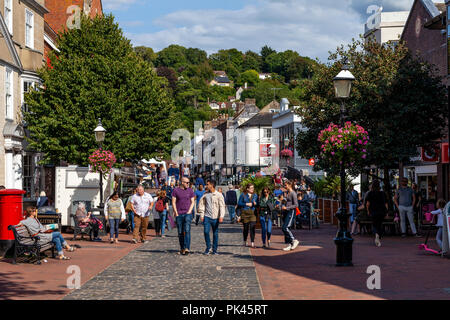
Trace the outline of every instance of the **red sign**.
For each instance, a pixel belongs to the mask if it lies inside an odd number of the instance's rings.
[[[449,163],[449,143],[442,143],[441,146],[441,163]]]
[[[271,156],[270,151],[270,144],[261,144],[260,147],[260,157],[269,157]]]
[[[423,148],[422,146],[421,157],[423,162],[438,162],[439,160],[439,149],[435,147]]]
[[[309,161],[309,165],[312,166],[316,165],[315,164],[315,159],[313,158],[312,157]]]

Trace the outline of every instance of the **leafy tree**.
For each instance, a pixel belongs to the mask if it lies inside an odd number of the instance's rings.
[[[185,50],[185,55],[188,62],[193,65],[199,65],[204,63],[208,61],[207,57],[207,53],[203,50],[202,50],[195,48],[189,48]]]
[[[154,66],[157,59],[157,55],[153,50],[153,49],[148,47],[142,46],[137,46],[139,47],[134,47],[134,51],[144,60]]]
[[[262,58],[259,54],[252,51],[247,51],[244,56],[244,59],[242,67],[242,71],[255,70],[258,72],[260,72],[262,68],[263,59]]]
[[[331,123],[339,123],[340,111],[340,103],[334,96],[333,79],[342,68],[341,58],[347,57],[352,67],[351,71],[356,79],[353,85],[350,98],[345,103],[348,117],[346,121],[355,121],[369,132],[370,140],[366,162],[359,167],[349,168],[350,173],[359,173],[372,164],[384,170],[384,185],[389,188],[389,169],[398,168],[399,163],[417,155],[418,147],[425,146],[442,137],[446,123],[447,105],[446,89],[440,77],[436,76],[434,67],[411,55],[405,45],[401,43],[394,48],[378,44],[372,41],[367,43],[355,39],[346,51],[342,45],[328,59],[334,63],[326,66],[318,64],[315,76],[307,85],[302,106],[297,112],[302,116],[304,126],[309,129],[298,134],[297,145],[300,155],[304,158],[317,157],[315,169],[325,169],[331,172],[337,173],[338,168],[334,168],[323,159],[320,159],[320,146],[317,140],[319,132]]]
[[[157,149],[169,155],[172,144],[170,139],[173,128],[173,102],[163,87],[164,83],[152,70],[152,66],[137,55],[117,24],[111,14],[91,20],[83,16],[80,29],[70,29],[60,35],[58,58],[52,53],[50,57],[53,68],[43,68],[38,72],[43,84],[42,89],[33,91],[24,96],[30,112],[24,115],[30,134],[28,139],[30,147],[43,153],[45,162],[58,163],[63,160],[73,164],[87,165],[89,155],[97,146],[93,132],[99,117],[107,131],[104,148],[112,151],[118,159],[130,160],[146,158],[158,155]]]
[[[162,66],[157,68],[157,74],[159,77],[163,77],[166,78],[169,84],[169,88],[173,91],[172,92],[176,90],[177,84],[177,77],[175,72],[173,69],[166,67]]]
[[[158,52],[157,63],[158,67],[162,66],[166,67],[170,67],[176,70],[181,67],[185,67],[188,65],[188,61],[185,55],[186,48],[178,45],[170,45],[170,46]]]
[[[268,64],[266,60],[268,56],[269,56],[277,51],[266,45],[261,49],[260,53],[262,60],[262,71],[265,72],[270,72]]]
[[[240,76],[239,81],[236,83],[240,86],[247,82],[249,86],[255,86],[260,81],[258,72],[254,70],[250,70],[243,72]]]

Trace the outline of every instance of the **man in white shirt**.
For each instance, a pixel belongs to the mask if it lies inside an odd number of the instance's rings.
[[[133,238],[132,242],[137,243],[138,232],[140,234],[141,242],[146,244],[146,233],[148,225],[149,220],[149,216],[152,210],[154,201],[152,196],[144,191],[144,187],[140,184],[137,188],[137,192],[131,199],[131,206],[134,213],[134,221],[135,227],[133,233]]]
[[[200,214],[200,218],[204,225],[204,234],[206,246],[205,255],[209,255],[211,251],[210,229],[212,228],[213,232],[213,241],[212,254],[214,255],[218,254],[219,236],[219,224],[223,222],[224,217],[226,208],[224,198],[221,192],[216,191],[215,188],[216,184],[215,181],[208,180],[206,184],[206,189],[209,191],[200,199],[198,211]]]

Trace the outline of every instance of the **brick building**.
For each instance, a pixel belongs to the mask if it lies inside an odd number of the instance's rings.
[[[436,67],[438,75],[443,77],[444,84],[447,85],[447,75],[448,71],[447,54],[446,17],[446,8],[444,3],[438,2],[436,3],[429,0],[415,0],[413,4],[401,38],[413,54],[419,56]],[[422,151],[420,157],[414,158],[408,163],[405,163],[400,173],[417,182],[424,198],[424,199],[435,200],[441,198],[450,199],[449,184],[449,165],[442,162],[442,144],[448,142],[448,138],[444,137],[443,141],[436,141],[436,157],[427,157]]]

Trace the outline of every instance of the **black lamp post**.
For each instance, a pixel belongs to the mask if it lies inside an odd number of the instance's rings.
[[[353,266],[352,259],[352,246],[353,240],[350,233],[347,229],[347,226],[349,214],[347,214],[346,205],[346,189],[345,180],[346,176],[345,171],[345,157],[340,166],[341,194],[341,204],[336,216],[339,221],[339,230],[337,236],[334,240],[337,248],[337,257],[336,266]],[[352,83],[355,79],[354,77],[348,69],[346,62],[344,62],[344,65],[340,73],[333,79],[336,97],[341,100],[341,108],[340,117],[341,127],[344,127],[345,108],[344,99],[349,98]]]
[[[95,135],[95,138],[98,144],[100,149],[102,148],[102,144],[105,138],[106,130],[102,127],[101,118],[98,118],[99,121],[98,125],[94,131]],[[101,172],[99,173],[100,177],[100,185],[99,183],[100,191],[100,201],[99,208],[103,208],[104,207],[103,200],[103,176]]]

